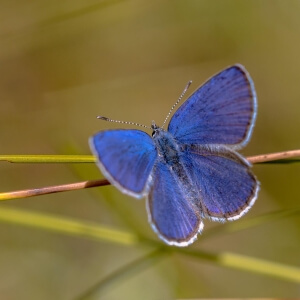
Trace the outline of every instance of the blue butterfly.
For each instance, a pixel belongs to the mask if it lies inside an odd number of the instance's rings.
[[[128,130],[122,129],[101,131],[90,138],[90,146],[98,161],[98,166],[107,179],[122,192],[137,198],[146,197],[146,204],[150,223],[153,229],[163,241],[170,245],[181,246],[186,246],[194,242],[203,229],[203,218],[221,222],[235,220],[242,216],[249,210],[256,200],[259,188],[259,183],[251,171],[249,162],[235,151],[246,145],[250,138],[255,123],[257,106],[255,89],[251,77],[242,65],[233,65],[215,75],[194,92],[179,108],[171,118],[167,131],[153,123],[151,127],[152,131],[152,138],[145,132],[133,129]]]

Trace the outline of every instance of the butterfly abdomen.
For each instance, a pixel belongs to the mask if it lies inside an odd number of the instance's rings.
[[[195,187],[190,179],[187,175],[187,172],[183,163],[182,162],[182,147],[174,138],[170,133],[160,128],[158,128],[156,133],[153,137],[158,153],[159,161],[169,167],[170,173],[174,179],[181,188],[185,196],[190,199],[192,203],[198,202],[197,199],[199,199],[199,194],[196,190]],[[199,207],[196,209],[199,210]]]

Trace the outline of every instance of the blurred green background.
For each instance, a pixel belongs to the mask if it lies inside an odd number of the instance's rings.
[[[101,129],[121,127],[114,124],[97,120],[96,115],[100,114],[115,119],[132,121],[150,125],[152,120],[161,123],[189,80],[193,80],[191,91],[215,73],[234,63],[241,63],[248,69],[254,81],[258,96],[258,116],[251,143],[241,152],[246,156],[299,148],[300,108],[300,1],[260,0],[249,1],[229,0],[172,0],[135,1],[131,0],[40,1],[0,0],[0,154],[89,154],[88,137]],[[146,246],[125,246],[49,232],[0,222],[0,299],[74,299],[127,264],[146,255],[153,249]],[[289,281],[222,267],[218,264],[178,254],[175,249],[141,270],[128,268],[123,277],[113,276],[107,285],[92,299],[163,299],[205,297],[300,297],[299,285]],[[139,201],[123,195],[112,186],[100,188],[62,193],[38,197],[2,202],[1,208],[15,208],[84,221],[90,221],[135,233],[137,231],[152,239],[158,240],[148,224],[144,200]],[[221,233],[205,238],[207,231],[224,226],[206,221],[203,235],[190,248],[215,253],[231,252],[300,268],[300,230],[299,214],[229,234]],[[95,164],[12,164],[0,162],[1,192],[103,178]],[[278,210],[299,209],[300,164],[256,164],[253,169],[261,183],[261,190],[256,204],[247,215],[236,223]]]

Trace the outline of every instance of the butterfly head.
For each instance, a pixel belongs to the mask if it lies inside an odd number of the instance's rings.
[[[152,138],[158,137],[161,132],[165,130],[163,129],[157,125],[156,124],[153,120],[151,125],[152,133]]]

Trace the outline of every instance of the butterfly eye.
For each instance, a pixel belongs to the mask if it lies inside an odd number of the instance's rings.
[[[155,128],[151,128],[153,129],[152,135],[153,139],[154,137],[158,137],[160,135],[161,131],[161,129],[160,128],[156,126]]]
[[[158,134],[159,130],[159,127],[154,123],[156,122],[152,121],[151,129],[153,130],[152,133],[152,137],[154,137]]]

